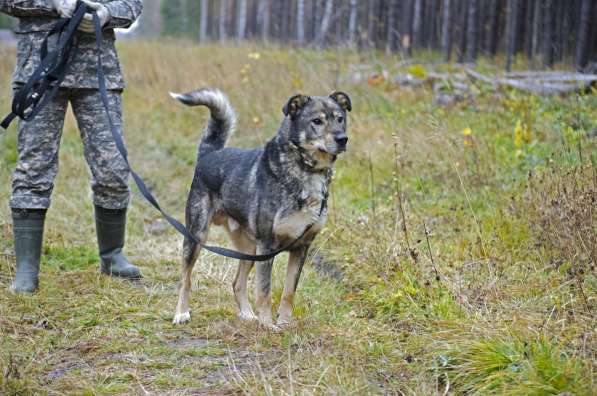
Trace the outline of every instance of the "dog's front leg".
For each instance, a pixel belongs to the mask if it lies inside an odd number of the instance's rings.
[[[285,283],[278,313],[277,326],[283,326],[288,325],[291,321],[294,297],[305,260],[306,260],[308,250],[308,246],[306,246],[290,252]]]
[[[257,315],[260,322],[267,327],[271,328],[275,328],[272,317],[271,302],[271,277],[272,273],[273,259],[262,262],[255,262],[256,275],[255,278],[255,299]],[[259,255],[259,250],[265,251],[261,249],[257,249]]]
[[[240,260],[236,276],[233,283],[233,288],[235,299],[239,308],[239,317],[243,320],[256,320],[257,318],[253,311],[249,302],[247,287],[247,283],[250,272],[255,264],[251,261]]]

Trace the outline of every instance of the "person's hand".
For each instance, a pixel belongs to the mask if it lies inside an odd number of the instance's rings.
[[[76,0],[52,0],[52,6],[58,13],[62,18],[71,18],[76,8],[77,3]]]
[[[100,22],[100,26],[103,27],[108,23],[111,17],[109,10],[103,4],[87,0],[82,1],[89,7],[95,10],[98,16]],[[86,13],[83,19],[79,25],[77,30],[87,33],[94,33],[95,29],[93,19],[93,15],[90,13]]]

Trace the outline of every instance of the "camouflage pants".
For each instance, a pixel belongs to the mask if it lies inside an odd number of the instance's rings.
[[[121,209],[127,207],[129,200],[129,190],[128,185],[129,169],[117,150],[112,138],[107,118],[100,97],[99,91],[91,89],[60,89],[55,98],[32,120],[28,122],[20,121],[18,129],[18,160],[13,174],[11,207],[23,209],[42,209],[50,207],[50,199],[58,169],[59,155],[59,148],[67,106],[70,101],[76,119],[84,146],[85,158],[90,169],[94,204],[109,209]],[[117,129],[122,134],[122,112],[121,91],[108,91],[110,115]]]

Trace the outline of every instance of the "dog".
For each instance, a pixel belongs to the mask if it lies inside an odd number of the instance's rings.
[[[252,255],[262,255],[288,246],[289,258],[284,288],[276,322],[272,318],[271,295],[271,278],[273,259],[262,262],[240,260],[233,284],[233,291],[239,310],[239,317],[244,320],[257,320],[267,328],[278,329],[291,323],[293,300],[310,245],[327,220],[327,196],[335,161],[347,148],[347,113],[353,109],[350,98],[344,92],[335,92],[327,97],[314,97],[300,94],[291,97],[283,108],[284,118],[277,133],[263,148],[252,149],[226,148],[226,143],[235,129],[236,114],[227,97],[218,89],[205,88],[183,94],[170,93],[172,97],[189,106],[207,106],[211,115],[200,141],[195,171],[186,206],[186,226],[196,241],[185,238],[183,245],[182,273],[178,301],[173,323],[180,324],[190,321],[189,301],[192,271],[202,246],[207,241],[210,224],[224,226],[236,250]],[[248,299],[247,283],[249,272],[256,266],[255,287],[256,315]]]

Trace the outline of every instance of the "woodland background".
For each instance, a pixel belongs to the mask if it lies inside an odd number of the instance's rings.
[[[296,294],[293,324],[278,334],[239,320],[231,286],[236,262],[203,251],[192,276],[191,321],[183,326],[171,325],[180,277],[181,239],[134,189],[128,217],[126,254],[143,271],[144,279],[133,283],[100,275],[87,167],[75,118],[68,112],[60,152],[60,169],[46,223],[39,292],[31,297],[8,292],[15,270],[11,215],[7,203],[11,193],[11,173],[17,161],[17,125],[0,134],[0,394],[171,395],[223,394],[304,395],[388,394],[405,395],[594,396],[597,392],[597,77],[594,73],[596,0],[472,1],[211,1],[144,1],[145,12],[138,26],[117,44],[128,87],[124,92],[125,136],[132,164],[168,211],[181,220],[195,165],[198,139],[209,116],[205,109],[184,107],[167,95],[212,85],[225,91],[240,116],[230,146],[251,148],[263,146],[276,132],[283,118],[282,105],[296,92],[322,96],[339,89],[351,95],[353,110],[348,116],[349,149],[337,161],[330,191],[328,223],[314,242]],[[0,39],[0,110],[8,112],[12,96],[11,75],[15,67],[15,46]],[[287,254],[276,259],[272,289],[274,308],[281,299]],[[230,247],[227,237],[214,226],[209,242]]]
[[[438,51],[444,61],[475,62],[479,54],[493,56],[499,53],[506,54],[505,68],[510,71],[513,55],[522,53],[538,67],[551,67],[554,63],[563,62],[573,65],[580,70],[594,69],[597,57],[597,5],[594,0],[272,0],[145,0],[144,21],[136,34],[141,37],[173,36],[184,37],[202,42],[236,40],[269,41],[297,46],[313,46],[317,47],[345,45],[350,47],[383,49],[388,53],[398,52],[405,57],[410,56],[413,49],[428,49]],[[11,26],[8,18],[0,16],[0,27]]]

